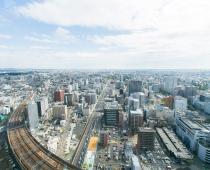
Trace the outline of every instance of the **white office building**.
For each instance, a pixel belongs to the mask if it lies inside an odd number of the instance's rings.
[[[38,110],[37,103],[35,103],[34,101],[28,104],[28,117],[29,127],[31,131],[37,128],[39,123]]]
[[[145,94],[142,92],[138,92],[131,94],[131,97],[135,99],[138,99],[139,101],[139,105],[140,107],[144,106],[145,102]]]
[[[204,105],[204,111],[206,114],[210,114],[210,102],[205,102]]]
[[[129,97],[128,100],[128,109],[130,110],[134,110],[134,111],[138,109],[139,109],[140,104],[139,99],[136,99],[132,97]]]
[[[185,144],[189,147],[191,151],[197,151],[197,147],[200,140],[208,138],[208,134],[210,133],[210,130],[206,127],[205,126],[198,123],[199,122],[192,121],[184,117],[178,116],[176,118],[176,130],[177,134],[181,137]],[[201,147],[199,152],[202,152],[202,147]],[[201,153],[200,154],[201,156]]]
[[[174,101],[174,109],[177,111],[186,111],[187,109],[187,99],[183,97],[179,96],[175,96]]]
[[[200,159],[201,160],[207,163],[210,163],[210,141],[208,140],[200,140],[198,144],[198,156]]]
[[[177,78],[174,76],[165,76],[163,80],[163,85],[162,83],[163,89],[163,90],[169,93],[173,94],[174,92],[175,87],[176,89],[177,83]]]

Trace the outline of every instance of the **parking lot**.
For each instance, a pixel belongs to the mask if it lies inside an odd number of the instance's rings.
[[[109,132],[109,137],[108,146],[104,147],[99,145],[97,149],[96,159],[95,160],[95,169],[111,168],[114,170],[118,170],[122,168],[122,167],[126,167],[131,162],[126,162],[124,158],[124,141],[121,140],[120,132],[116,129],[111,129],[107,128],[106,130],[110,131]]]
[[[164,151],[161,147],[157,140],[155,140],[155,149],[152,151],[146,151],[140,154],[139,157],[141,161],[142,168],[145,169],[157,170],[168,169],[172,169],[172,164],[173,164],[171,159],[166,155]]]

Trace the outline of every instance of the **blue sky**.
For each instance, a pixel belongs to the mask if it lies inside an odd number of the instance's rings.
[[[124,0],[76,0],[0,0],[0,68],[35,68],[90,69],[107,69],[111,68],[120,69],[128,69],[163,68],[170,69],[182,68],[210,69],[210,0],[204,0],[134,0],[130,1]]]

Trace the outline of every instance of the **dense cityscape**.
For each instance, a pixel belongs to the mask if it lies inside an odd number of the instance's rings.
[[[61,0],[0,0],[0,170],[210,170],[210,5],[210,0]]]
[[[77,169],[96,170],[100,169],[115,170],[135,170],[190,169],[210,169],[210,151],[210,83],[208,71],[190,70],[181,71],[169,70],[124,70],[102,71],[75,71],[43,70],[2,70],[0,76],[0,104],[1,142],[0,161],[1,169],[20,169],[29,167],[33,169],[65,169]]]

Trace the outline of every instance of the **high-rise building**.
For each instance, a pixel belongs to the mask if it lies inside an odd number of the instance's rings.
[[[131,100],[137,99],[139,103],[140,108],[141,107],[144,106],[145,102],[145,94],[142,92],[134,92],[136,93],[132,93],[131,96],[132,97],[134,98]]]
[[[129,126],[133,132],[135,132],[139,129],[138,128],[143,126],[143,113],[142,109],[138,109],[135,111],[130,111],[129,120]]]
[[[153,128],[144,127],[140,127],[138,131],[138,149],[139,151],[147,149],[145,150],[152,150],[154,149],[155,135],[155,130],[151,129]]]
[[[129,97],[128,100],[128,109],[131,110],[135,110],[139,109],[140,104],[139,99],[133,98],[134,97]]]
[[[96,104],[97,98],[97,97],[96,93],[88,93],[86,97],[87,102],[89,105]]]
[[[139,109],[139,104],[140,106],[139,102],[139,99],[133,99],[133,109],[135,110]]]
[[[67,112],[68,114],[67,110],[67,106],[65,105],[55,105],[53,108],[53,118],[58,119],[67,120]]]
[[[119,122],[118,126],[119,128],[123,128],[124,124],[124,112],[120,111],[119,114]]]
[[[102,130],[101,132],[100,130],[100,145],[103,145],[101,146],[106,147],[108,144],[109,135],[107,131]]]
[[[37,103],[35,103],[34,101],[28,104],[28,118],[29,126],[30,130],[33,130],[37,128],[39,123],[38,110]]]
[[[174,101],[174,109],[177,111],[186,111],[187,109],[187,99],[183,97],[179,96],[175,96]]]
[[[73,86],[73,90],[78,91],[79,87],[78,83],[74,83]]]
[[[114,101],[116,102],[108,102],[105,104],[104,111],[104,117],[105,125],[108,126],[118,126],[119,122],[119,111],[118,102]]]
[[[197,94],[197,90],[195,86],[185,86],[184,96],[187,97],[191,97],[196,95]]]
[[[163,90],[169,93],[173,94],[174,92],[175,87],[176,89],[177,83],[177,78],[174,76],[165,76],[163,80]]]
[[[141,92],[140,91],[139,99],[139,103],[142,108],[145,104],[145,94]]]
[[[38,110],[38,116],[40,117],[44,115],[46,109],[45,108],[45,104],[43,100],[38,100],[36,101]]]
[[[141,92],[142,90],[142,81],[136,80],[131,80],[129,83],[129,95],[136,92]]]
[[[73,106],[74,104],[74,94],[72,93],[65,93],[64,98],[64,104],[68,106]]]
[[[57,90],[56,92],[55,90],[54,97],[54,101],[57,102],[63,102],[64,100],[64,90]]]

